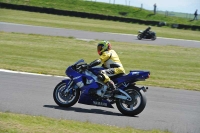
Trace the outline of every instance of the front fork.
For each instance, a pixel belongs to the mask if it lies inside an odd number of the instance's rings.
[[[71,95],[73,92],[73,88],[75,87],[72,87],[72,86],[74,82],[74,81],[70,79],[67,83],[66,79],[64,82],[66,82],[66,87],[64,91],[64,94],[68,94],[70,92]]]

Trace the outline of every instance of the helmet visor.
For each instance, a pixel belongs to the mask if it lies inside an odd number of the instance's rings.
[[[100,45],[97,46],[97,51],[99,55],[101,54],[102,46]]]

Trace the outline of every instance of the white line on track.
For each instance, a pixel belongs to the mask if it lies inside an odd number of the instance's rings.
[[[63,76],[49,75],[42,74],[32,73],[26,72],[16,71],[3,69],[0,69],[0,72],[15,73],[21,74],[32,75],[41,76],[45,76],[52,77],[50,76],[55,77],[68,78]]]
[[[93,39],[88,39],[80,38],[76,38],[77,40],[88,41],[86,42],[91,41],[96,41]]]

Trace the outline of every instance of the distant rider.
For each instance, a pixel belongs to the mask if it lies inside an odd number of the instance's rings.
[[[106,41],[102,41],[98,43],[97,47],[97,51],[100,56],[100,59],[98,59],[92,62],[91,65],[94,66],[98,65],[102,63],[103,64],[102,66],[107,69],[105,69],[100,71],[98,77],[98,79],[104,82],[113,93],[116,89],[116,87],[114,83],[109,77],[114,76],[120,74],[125,74],[125,71],[121,62],[117,54],[114,50],[111,49],[111,45],[110,42]]]
[[[151,31],[151,26],[149,26],[146,30],[142,31],[144,32],[142,33],[144,38],[147,36],[148,36],[150,29]]]

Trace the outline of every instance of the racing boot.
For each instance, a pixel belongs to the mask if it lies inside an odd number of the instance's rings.
[[[113,98],[114,94],[118,92],[118,90],[117,90],[115,85],[113,81],[111,80],[106,83],[106,84],[108,87],[109,91],[111,91],[111,94]]]

